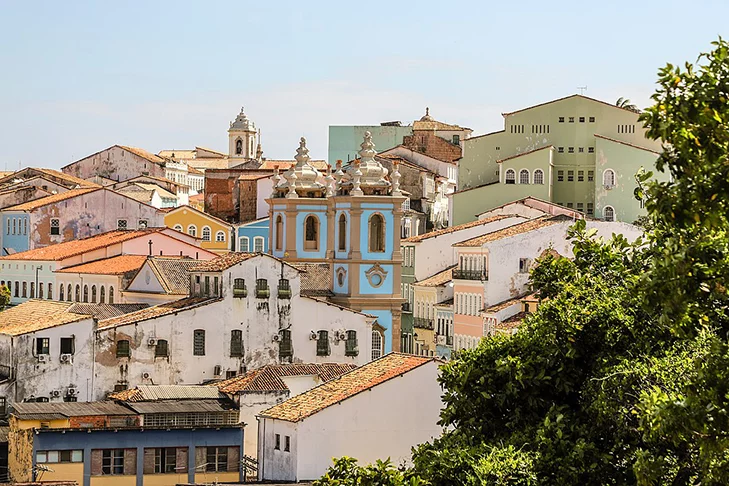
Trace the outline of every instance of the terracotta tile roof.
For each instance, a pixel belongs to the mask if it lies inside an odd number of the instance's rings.
[[[594,134],[595,137],[606,140],[612,142],[624,145],[641,150],[647,151],[658,155],[662,153],[651,149],[615,139],[605,136],[598,134]]]
[[[327,382],[299,395],[293,397],[278,405],[263,411],[260,415],[264,417],[296,422],[306,418],[328,407],[338,403],[421,366],[435,359],[399,353],[391,353],[387,355],[344,374],[340,377]]]
[[[249,180],[249,181],[262,179],[266,178],[270,178],[273,176],[269,173],[267,174],[243,174],[238,177],[238,180]]]
[[[189,295],[190,291],[190,278],[189,274],[190,270],[201,263],[202,261],[188,258],[156,256],[149,259],[149,265],[162,286],[166,294]]]
[[[199,149],[200,150],[208,152],[219,155],[220,156],[225,157],[228,155],[224,153],[216,150],[215,150],[205,147],[200,146],[196,146],[195,149],[196,153]]]
[[[487,243],[529,232],[566,221],[571,220],[571,218],[567,218],[560,216],[555,217],[541,217],[521,223],[473,238],[453,245],[455,247],[479,247]]]
[[[300,294],[304,296],[330,296],[334,294],[331,290],[332,281],[331,266],[327,263],[295,263],[293,266],[304,273],[301,274],[301,287]]]
[[[520,217],[515,215],[498,215],[492,217],[461,224],[462,225],[453,226],[439,230],[403,239],[402,242],[411,243],[420,242],[432,238],[479,226],[509,218]]]
[[[192,202],[204,202],[204,193],[198,193],[198,194],[190,196],[189,197],[189,201]]]
[[[442,286],[453,280],[452,279],[452,272],[456,265],[450,267],[427,278],[420,281],[414,283],[413,285],[427,287],[433,287]]]
[[[143,303],[109,304],[89,303],[75,303],[69,307],[68,311],[75,313],[92,315],[98,320],[102,320],[138,311],[149,307],[149,304]]]
[[[188,173],[191,174],[201,176],[205,175],[204,174],[203,172],[193,167],[188,165]]]
[[[121,255],[94,261],[57,270],[55,273],[75,273],[105,275],[119,275],[139,270],[147,259],[146,255]]]
[[[554,145],[546,145],[546,146],[523,152],[507,157],[500,159],[499,159],[495,162],[500,163],[501,163],[505,161],[517,158],[531,154],[537,152],[547,149],[554,149]]]
[[[175,160],[191,159],[196,156],[196,150],[161,150],[157,155],[164,158],[172,158],[173,154]]]
[[[413,130],[453,130],[451,131],[470,130],[467,128],[458,126],[445,123],[435,120],[417,120],[413,122]]]
[[[62,180],[72,188],[78,185],[81,188],[99,187],[99,185],[89,181],[52,169],[27,167],[18,171],[0,172],[0,185],[6,185],[17,178],[21,178],[25,180],[38,176],[48,176],[48,177]]]
[[[520,296],[502,302],[489,307],[484,310],[485,313],[495,313],[505,309],[513,305],[520,303],[523,297],[524,296]]]
[[[454,303],[454,298],[450,298],[448,299],[443,301],[435,304],[436,307],[452,307]]]
[[[260,255],[259,253],[229,252],[214,259],[202,262],[195,266],[189,269],[190,271],[209,272],[216,272],[225,270],[237,264]]]
[[[578,94],[575,94],[546,102],[535,105],[530,106],[513,112],[503,113],[502,114],[504,117],[550,104],[560,102],[568,99],[577,97],[585,100],[598,103],[609,106],[616,109],[628,111],[634,114],[634,112],[625,108],[619,107],[614,104],[603,101]]]
[[[146,190],[134,189],[133,186],[128,186],[121,189],[116,190],[116,192],[125,196],[133,199],[140,202],[148,204],[152,201],[154,195],[154,191]]]
[[[139,179],[149,179],[176,186],[189,187],[185,185],[168,179],[149,175],[140,175],[120,182],[133,182]]]
[[[98,249],[124,242],[136,238],[163,231],[167,227],[163,227],[135,230],[120,230],[112,231],[89,237],[78,240],[61,243],[1,257],[0,260],[23,260],[58,261]]]
[[[14,206],[5,208],[6,211],[31,211],[50,204],[53,204],[102,189],[99,185],[95,187],[87,188],[73,189],[60,193],[47,196]]]
[[[224,393],[230,393],[290,391],[281,377],[309,375],[316,375],[324,382],[329,381],[358,367],[353,364],[325,363],[319,364],[297,364],[268,365],[264,367],[224,381],[212,384]]]
[[[144,321],[192,309],[219,301],[219,298],[201,297],[189,297],[151,307],[116,317],[99,321],[98,325],[98,329],[105,329]]]
[[[156,184],[140,182],[138,182],[133,184],[145,190],[150,191],[155,191],[163,198],[176,198],[177,196],[164,188]]]
[[[91,315],[81,314],[69,311],[70,303],[33,299],[7,309],[0,313],[0,334],[15,336],[50,328],[91,318]]]
[[[151,162],[162,165],[166,164],[166,159],[140,148],[118,145],[119,147]]]
[[[49,176],[61,179],[70,183],[78,185],[81,187],[99,187],[99,184],[64,173],[53,169],[39,168],[32,169],[40,172]]]
[[[502,332],[508,332],[510,333],[517,329],[521,324],[523,320],[528,314],[527,312],[520,312],[494,325],[494,330]]]

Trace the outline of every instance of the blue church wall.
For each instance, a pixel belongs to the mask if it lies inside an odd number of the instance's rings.
[[[351,220],[350,215],[348,210],[337,210],[335,214],[335,240],[335,258],[340,259],[347,259],[350,248],[351,241],[351,227],[350,229]],[[345,234],[346,243],[345,250],[340,252],[339,247],[339,219],[342,214],[344,214],[347,222],[346,225],[346,236]]]
[[[286,245],[286,230],[287,232],[286,218],[284,212],[283,213],[284,206],[274,206],[273,210],[274,208],[271,221],[275,222],[271,224],[274,233],[276,230],[275,223],[277,216],[281,214],[283,225],[283,234],[282,239],[283,245],[283,249],[277,251],[275,248],[271,248],[273,256],[280,258],[283,258],[284,256]],[[275,242],[276,235],[272,234]]]
[[[333,291],[336,293],[346,294],[349,293],[348,282],[349,284],[349,265],[343,264],[338,264],[334,266],[334,287]],[[339,268],[343,268],[347,272],[343,285],[339,286],[338,276]]]
[[[296,236],[296,250],[298,258],[324,259],[326,255],[326,245],[328,233],[328,224],[326,215],[327,205],[302,205],[297,207],[296,224],[297,229]],[[313,214],[319,219],[319,241],[318,250],[304,250],[305,226],[305,221],[306,217]]]
[[[392,259],[393,249],[395,236],[394,219],[392,212],[392,204],[383,204],[367,203],[362,205],[360,240],[361,255],[363,260],[368,260],[379,261]],[[369,252],[369,218],[376,213],[381,214],[385,220],[385,252]]]
[[[386,274],[382,283],[376,287],[372,285],[366,275],[366,273],[371,267],[365,263],[360,265],[360,272],[359,279],[360,293],[366,295],[393,294],[394,285],[393,272],[393,265],[381,265],[381,267]]]
[[[30,226],[30,218],[28,213],[2,213],[1,239],[2,243],[2,251],[0,251],[0,256],[8,255],[7,249],[11,249],[17,252],[27,251],[29,248],[30,236],[29,238]]]
[[[384,343],[384,353],[386,354],[392,351],[392,344],[393,340],[392,331],[392,315],[390,310],[377,310],[363,309],[361,312],[372,315],[377,317],[377,321],[384,329],[385,342]]]
[[[263,219],[242,224],[237,228],[238,244],[237,250],[241,252],[243,247],[242,242],[244,238],[248,238],[248,251],[254,251],[254,243],[256,238],[263,238],[263,252],[269,252],[269,238],[270,222],[268,217]]]
[[[39,431],[34,437],[33,446],[33,466],[36,466],[36,452],[40,450],[69,450],[83,448],[84,486],[91,486],[91,451],[95,449],[109,449],[128,448],[137,450],[136,473],[136,486],[143,486],[144,448],[176,447],[188,447],[188,483],[194,483],[195,469],[195,447],[217,446],[240,447],[242,458],[244,432],[242,428],[235,427],[215,429],[158,429],[110,430],[64,429],[60,430],[48,429]]]

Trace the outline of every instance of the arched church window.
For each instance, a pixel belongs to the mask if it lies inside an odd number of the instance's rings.
[[[241,155],[242,153],[242,140],[238,139],[236,142],[236,147],[235,151],[236,155]]]
[[[380,214],[374,214],[370,217],[369,224],[369,252],[385,252],[385,222],[383,216]]]
[[[346,216],[342,213],[339,218],[338,225],[338,247],[339,251],[346,251],[346,230],[347,232]]]
[[[278,215],[276,219],[276,241],[275,239],[276,246],[276,250],[283,250],[283,220],[281,215]]]
[[[319,221],[317,217],[313,215],[306,216],[305,225],[304,250],[318,250],[319,246]]]

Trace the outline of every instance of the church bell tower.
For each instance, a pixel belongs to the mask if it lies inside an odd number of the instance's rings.
[[[229,135],[229,158],[242,160],[255,158],[256,154],[256,128],[254,122],[248,119],[242,107],[240,113],[233,122],[230,123],[230,127],[228,131]]]

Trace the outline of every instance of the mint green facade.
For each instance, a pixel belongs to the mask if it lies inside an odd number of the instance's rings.
[[[604,218],[603,207],[612,206],[616,220],[631,222],[643,213],[640,202],[633,199],[634,175],[642,167],[651,169],[661,147],[659,142],[648,140],[636,113],[596,100],[578,95],[565,98],[504,115],[505,126],[504,130],[464,140],[464,154],[459,163],[458,191],[453,196],[453,226],[477,219],[476,215],[493,208],[527,196],[531,196],[582,211],[589,216]],[[606,191],[603,182],[603,169],[611,167],[619,184]],[[535,171],[542,171],[543,184],[535,183]],[[520,178],[520,172],[528,170],[528,178]],[[510,169],[514,177],[510,181]]]
[[[402,295],[405,300],[401,317],[401,351],[410,353],[413,352],[413,342],[414,324],[413,317],[414,295],[413,285],[416,281],[415,274],[415,245],[411,243],[404,243],[401,247],[401,253],[403,256],[403,261],[401,273],[401,279]]]
[[[412,126],[386,126],[376,125],[374,126],[329,126],[328,157],[328,161],[333,167],[337,160],[341,160],[345,163],[350,160],[354,160],[357,156],[357,152],[364,137],[365,132],[369,131],[372,135],[372,139],[378,152],[392,148],[403,143],[403,137],[413,135],[413,130]]]

